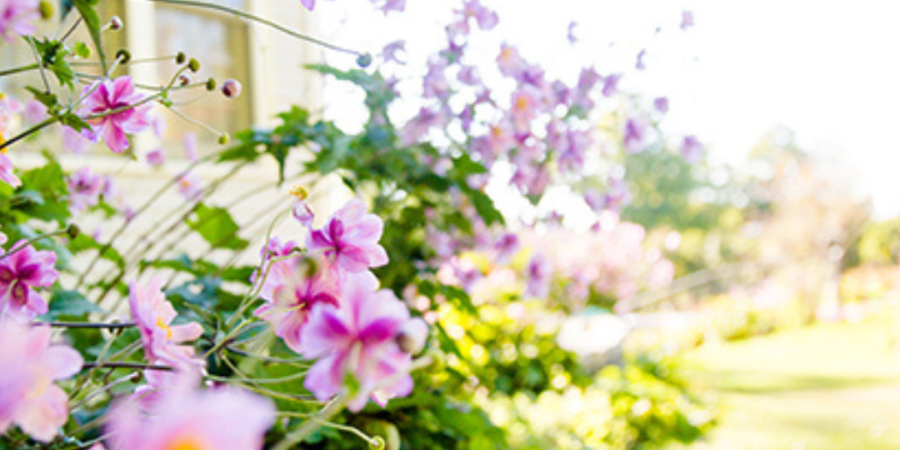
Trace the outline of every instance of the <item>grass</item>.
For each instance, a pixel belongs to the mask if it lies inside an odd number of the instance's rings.
[[[720,424],[706,442],[694,445],[691,449],[718,450],[842,450],[855,449],[876,450],[900,449],[900,354],[896,336],[898,324],[894,315],[883,315],[853,324],[822,324],[714,347],[708,345],[685,356],[684,373],[697,387],[709,393],[722,409]]]

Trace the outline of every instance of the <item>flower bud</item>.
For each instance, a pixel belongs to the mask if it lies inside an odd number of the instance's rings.
[[[191,58],[188,63],[188,67],[191,71],[195,73],[199,71],[200,67],[200,62],[195,58]]]
[[[54,6],[51,2],[46,0],[42,0],[39,5],[39,12],[42,19],[45,20],[52,18],[54,14],[55,10]]]
[[[128,50],[124,49],[119,49],[116,54],[116,58],[119,59],[121,64],[126,64],[131,60],[132,56],[130,52]]]
[[[417,354],[423,350],[428,336],[428,327],[424,320],[420,318],[414,318],[407,321],[401,328],[396,336],[396,340],[399,347],[403,352],[411,354]]]
[[[217,81],[213,78],[209,78],[206,83],[205,89],[209,92],[210,92],[216,89],[217,85]]]
[[[241,84],[237,80],[231,79],[227,79],[223,84],[222,91],[226,98],[232,99],[237,97],[240,95],[242,88]]]
[[[190,74],[186,73],[182,73],[178,75],[177,81],[177,85],[182,86],[186,86],[190,84],[192,80]]]
[[[79,226],[78,225],[74,223],[69,223],[66,229],[66,232],[71,239],[75,239],[76,238],[80,235],[81,231]]]
[[[182,52],[178,52],[175,59],[176,63],[180,65],[180,64],[184,64],[186,60],[186,54]]]
[[[223,133],[225,134],[220,135],[217,141],[219,145],[226,145],[230,141],[230,137],[227,133]]]
[[[359,55],[356,61],[357,65],[362,68],[365,68],[369,66],[372,62],[372,57],[370,53],[364,53]]]
[[[117,31],[122,29],[124,25],[123,21],[122,20],[119,16],[112,16],[109,21],[108,24],[108,28],[113,31]]]

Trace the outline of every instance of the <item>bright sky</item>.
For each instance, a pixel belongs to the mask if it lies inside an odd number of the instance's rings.
[[[857,182],[859,193],[873,196],[876,218],[885,218],[900,214],[900,138],[900,111],[900,2],[869,0],[850,2],[815,2],[806,0],[700,1],[649,0],[481,0],[499,12],[502,23],[469,52],[488,62],[495,58],[498,43],[505,40],[518,46],[525,57],[550,68],[551,76],[573,76],[580,67],[594,62],[601,72],[628,72],[622,88],[670,98],[671,109],[665,126],[676,133],[695,133],[710,147],[713,160],[737,165],[764,133],[780,125],[795,131],[801,147],[840,162]],[[366,0],[341,0],[319,3],[315,14],[321,14],[321,32],[333,42],[377,53],[385,43],[406,38],[409,59],[414,67],[443,42],[442,27],[458,0],[408,0],[408,12],[382,19],[380,14],[359,13],[371,8]],[[684,9],[694,12],[696,26],[684,33],[678,27]],[[579,44],[573,49],[566,42],[567,26],[574,18]],[[646,72],[633,71],[634,57],[642,49],[646,49]],[[337,55],[328,55],[333,64],[348,64]]]

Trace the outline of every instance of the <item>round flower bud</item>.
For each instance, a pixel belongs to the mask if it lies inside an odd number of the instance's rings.
[[[213,78],[209,78],[206,83],[206,90],[210,92],[216,89],[217,85],[217,81]]]
[[[228,134],[226,133],[221,135],[220,136],[217,142],[221,145],[226,145],[230,140],[230,138]]]
[[[79,226],[78,225],[74,223],[70,223],[66,228],[66,232],[71,239],[75,239],[76,238],[80,235],[81,231]]]
[[[42,19],[45,20],[52,18],[54,14],[55,10],[54,6],[51,2],[46,0],[42,0],[39,4],[39,12]]]
[[[185,53],[181,52],[178,52],[175,59],[177,64],[184,64],[186,60],[186,56]]]
[[[196,73],[200,68],[200,62],[195,58],[191,58],[188,63],[188,67],[192,72]]]
[[[370,53],[364,53],[359,55],[356,61],[356,62],[359,67],[365,68],[369,66],[372,62],[372,57]]]
[[[231,79],[227,79],[223,84],[222,91],[226,98],[235,98],[239,96],[241,92],[242,88],[241,84],[237,80]]]
[[[396,337],[397,344],[403,352],[411,354],[417,354],[423,350],[428,336],[428,327],[424,320],[420,318],[413,318],[405,323],[401,328]]]
[[[121,18],[117,16],[112,16],[109,21],[108,24],[109,29],[115,31],[121,30],[123,28],[124,24]]]
[[[124,49],[120,49],[116,54],[116,58],[119,59],[121,64],[127,64],[131,59],[131,54],[128,50]]]

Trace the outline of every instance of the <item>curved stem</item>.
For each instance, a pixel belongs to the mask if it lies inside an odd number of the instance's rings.
[[[217,4],[188,0],[149,0],[155,2],[209,9],[231,14],[242,18],[260,23],[295,38],[321,46],[332,50],[349,54],[361,57],[362,53],[349,49],[337,46],[297,32],[271,21],[240,10]]]
[[[46,239],[57,236],[65,235],[69,233],[68,229],[66,229],[40,235],[34,237],[26,240],[24,243],[13,248],[8,252],[0,256],[0,261],[22,250],[26,247],[33,244],[35,242],[44,239]]]

